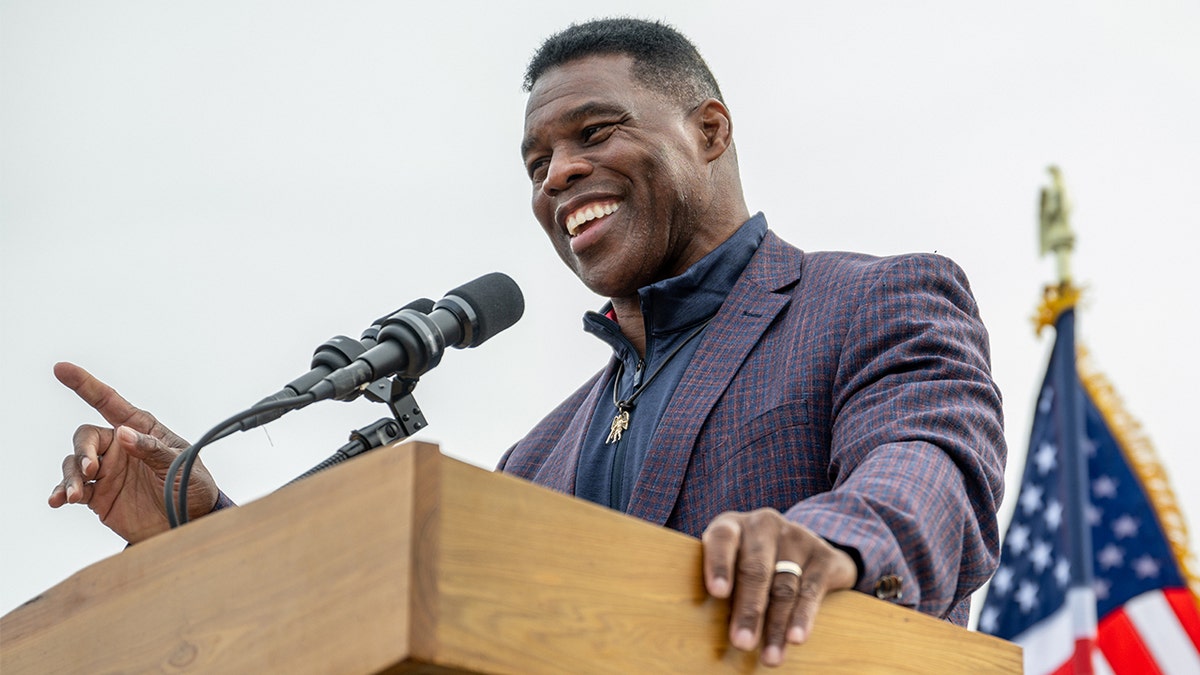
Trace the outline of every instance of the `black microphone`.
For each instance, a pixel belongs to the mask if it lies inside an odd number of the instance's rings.
[[[410,302],[397,310],[375,320],[370,327],[364,330],[360,337],[359,342],[364,346],[364,351],[376,346],[378,333],[389,318],[395,314],[405,309],[412,309],[424,314],[428,314],[433,311],[435,304],[430,298],[420,298]],[[357,355],[338,365],[335,369],[349,364]],[[314,382],[303,389],[307,392]],[[318,381],[329,373],[325,372]]]
[[[316,401],[332,398],[349,399],[356,395],[362,386],[382,378],[398,374],[410,378],[416,378],[438,365],[447,347],[461,348],[476,347],[521,319],[524,308],[523,296],[517,284],[507,275],[497,272],[485,275],[450,291],[427,313],[405,308],[386,318],[375,337],[377,344],[353,360],[350,364],[331,373],[308,391]]]
[[[434,302],[427,298],[419,298],[407,304],[397,311],[378,319],[364,331],[360,341],[342,335],[334,336],[321,345],[314,351],[310,371],[286,384],[283,389],[259,401],[255,406],[275,401],[293,397],[307,392],[331,373],[348,365],[368,350],[376,345],[376,336],[386,320],[400,311],[411,310],[425,315],[434,310]],[[282,417],[287,412],[286,408],[263,413],[243,421],[238,427],[229,431],[248,430]]]

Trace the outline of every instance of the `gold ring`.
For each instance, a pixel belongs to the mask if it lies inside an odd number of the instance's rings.
[[[783,573],[795,575],[798,579],[802,574],[802,567],[797,563],[792,561],[782,560],[776,563],[774,569],[775,573]]]

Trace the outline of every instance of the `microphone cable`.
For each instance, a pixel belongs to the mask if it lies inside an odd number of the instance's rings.
[[[201,449],[208,444],[233,432],[245,420],[280,409],[297,409],[305,406],[314,401],[314,395],[308,392],[296,396],[260,403],[225,420],[212,428],[197,441],[176,456],[168,469],[164,484],[164,505],[169,525],[172,529],[188,522],[187,507],[187,489],[192,469]],[[179,483],[177,498],[174,492],[176,479]]]

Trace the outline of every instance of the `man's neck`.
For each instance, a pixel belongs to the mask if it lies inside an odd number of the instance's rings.
[[[636,349],[640,357],[644,357],[646,352],[646,336],[645,321],[642,313],[640,296],[636,293],[628,297],[610,298],[613,310],[622,333]],[[743,201],[739,200],[740,210],[737,218],[729,217],[719,220],[728,224],[713,232],[700,231],[696,235],[698,253],[693,257],[693,262],[702,258],[728,240],[750,217]]]
[[[611,299],[612,308],[621,331],[635,348],[640,356],[644,357],[646,348],[645,323],[640,304],[640,298],[635,295],[631,297]]]

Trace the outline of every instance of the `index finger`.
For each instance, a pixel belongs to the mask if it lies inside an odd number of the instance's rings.
[[[709,593],[715,597],[728,598],[732,589],[733,571],[740,543],[741,529],[739,522],[728,514],[721,514],[712,521],[702,535],[703,551],[703,575]]]
[[[154,422],[152,416],[128,402],[113,388],[96,378],[82,367],[68,362],[61,362],[54,365],[54,374],[61,383],[71,389],[90,406],[100,413],[102,417],[114,427],[125,425],[147,433]]]

